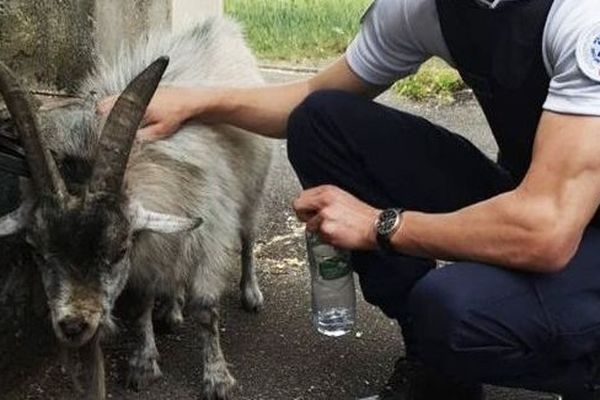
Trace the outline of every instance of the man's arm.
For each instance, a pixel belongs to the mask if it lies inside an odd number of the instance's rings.
[[[171,135],[188,119],[196,118],[208,123],[221,123],[233,125],[266,136],[285,139],[288,118],[293,109],[298,105],[310,94],[316,91],[326,89],[337,89],[360,94],[372,98],[381,92],[385,88],[373,86],[360,79],[349,67],[344,56],[332,65],[315,76],[303,81],[278,85],[270,85],[252,88],[185,88],[173,87],[159,88],[147,110],[145,120],[145,128],[141,130],[139,136],[145,139],[157,139]],[[101,113],[108,113],[114,102],[114,97],[101,102],[98,107]]]
[[[332,65],[315,76],[303,81],[287,84],[268,86],[250,89],[227,89],[222,91],[216,102],[206,115],[209,119],[234,125],[247,130],[267,136],[285,139],[289,115],[308,95],[319,90],[330,89],[338,89],[363,95],[372,99],[384,89],[372,86],[360,79],[349,67],[344,56]]]
[[[514,190],[485,201],[452,213],[437,215],[412,212],[407,212],[402,227],[393,238],[394,245],[400,251],[415,255],[452,259],[468,259],[492,263],[520,269],[543,271],[555,271],[565,266],[576,251],[583,232],[598,207],[600,198],[600,118],[563,115],[545,112],[541,120],[534,147],[532,164],[523,182]]]
[[[490,263],[527,271],[552,272],[562,269],[574,255],[584,230],[600,204],[600,118],[567,115],[545,112],[541,119],[534,147],[532,164],[523,182],[514,190],[454,212],[445,214],[431,214],[406,211],[400,228],[392,238],[392,245],[401,253],[429,258],[470,260]],[[334,245],[351,248],[372,249],[376,247],[374,224],[375,209],[334,188],[314,188],[303,193],[294,205],[299,217],[308,222],[309,229],[318,230]]]

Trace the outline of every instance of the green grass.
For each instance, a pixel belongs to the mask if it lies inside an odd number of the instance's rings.
[[[348,44],[360,29],[359,19],[372,0],[225,0],[225,11],[242,23],[250,45],[257,56],[264,60],[297,63],[305,62],[318,64],[319,60],[336,58],[343,54]],[[393,90],[400,95],[419,101],[430,100],[445,102],[454,100],[454,94],[465,88],[459,75],[440,60],[433,60],[424,65],[417,75],[398,82],[393,86]]]
[[[458,72],[448,66],[442,61],[438,59],[433,59],[423,65],[417,74],[399,81],[393,85],[392,90],[400,95],[417,101],[432,100],[445,103],[455,101],[455,95],[466,88]]]
[[[257,55],[263,59],[296,61],[329,58],[343,53],[347,45],[359,30],[359,18],[372,0],[225,0],[226,13],[233,16],[243,24],[251,46]]]

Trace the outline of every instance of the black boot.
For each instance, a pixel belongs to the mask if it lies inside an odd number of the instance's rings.
[[[401,358],[396,362],[394,370],[385,387],[380,393],[378,397],[379,400],[437,400],[441,399],[448,400],[484,400],[484,395],[482,385],[476,384],[463,384],[452,382],[429,369],[419,362],[409,360],[405,358]]]

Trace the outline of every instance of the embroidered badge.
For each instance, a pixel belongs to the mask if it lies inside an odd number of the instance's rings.
[[[589,78],[597,82],[600,82],[600,23],[594,25],[582,33],[578,40],[576,56],[579,67]]]

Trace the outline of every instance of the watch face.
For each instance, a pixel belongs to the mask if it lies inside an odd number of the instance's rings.
[[[378,220],[377,226],[377,230],[378,234],[386,236],[394,229],[397,222],[398,214],[397,210],[389,209],[391,210],[386,210],[381,213]]]

